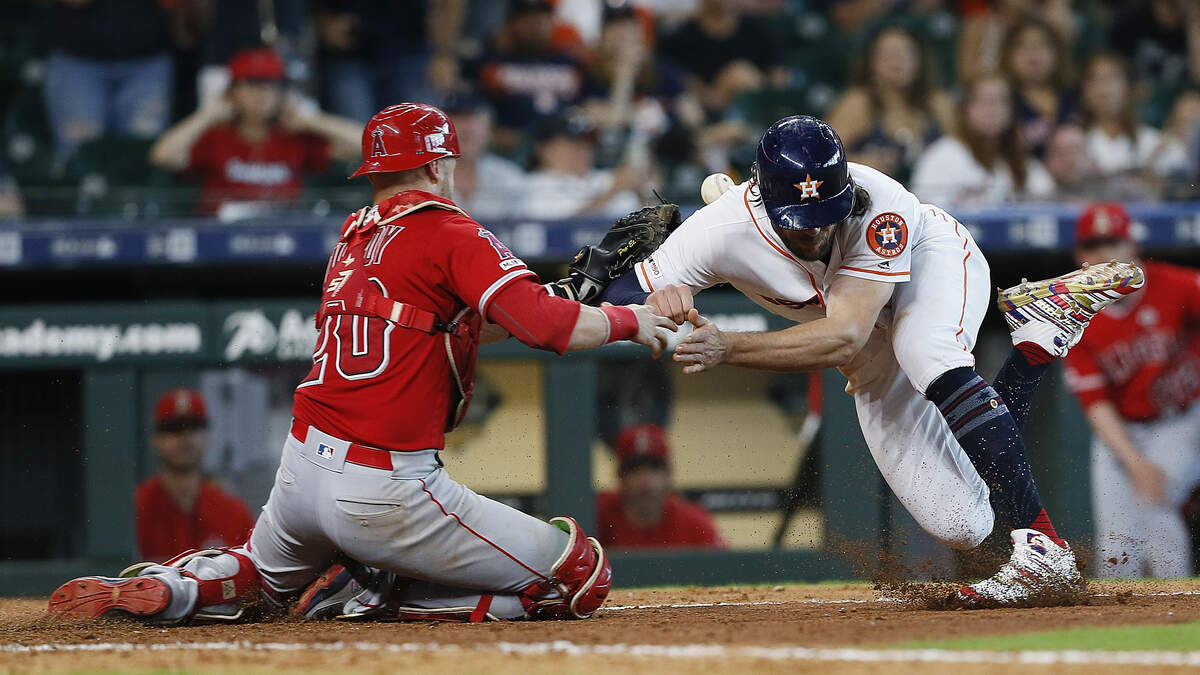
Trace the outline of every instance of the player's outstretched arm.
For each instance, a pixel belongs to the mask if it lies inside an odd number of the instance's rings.
[[[610,342],[626,339],[650,348],[656,358],[666,348],[669,332],[674,330],[675,324],[669,319],[658,314],[655,309],[647,305],[630,305],[626,306],[608,306],[600,308],[581,306],[579,318],[572,332],[567,351],[576,351],[594,348]]]
[[[594,348],[617,340],[630,340],[649,347],[657,354],[667,346],[667,332],[675,327],[671,320],[656,314],[652,308],[643,305],[592,307],[550,295],[545,287],[538,284],[529,277],[514,281],[499,291],[487,307],[487,319],[528,346],[562,353]]]
[[[893,284],[840,275],[833,281],[827,301],[827,317],[779,331],[763,333],[727,333],[692,309],[689,318],[697,329],[675,348],[674,359],[684,365],[684,373],[695,373],[710,369],[721,363],[751,368],[778,371],[808,371],[840,366],[850,361],[866,343],[880,311],[890,298],[894,288]]]

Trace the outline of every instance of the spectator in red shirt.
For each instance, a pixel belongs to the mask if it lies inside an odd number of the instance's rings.
[[[1096,576],[1121,577],[1151,576],[1164,578],[1192,576],[1191,543],[1180,509],[1200,477],[1200,271],[1159,262],[1139,261],[1146,274],[1146,285],[1095,317],[1081,340],[1066,356],[1067,381],[1084,410],[1093,434],[1091,453],[1093,505],[1098,562]],[[1118,203],[1097,203],[1088,208],[1078,220],[1075,255],[1079,263],[1137,259],[1139,253],[1130,231],[1130,216]]]
[[[284,63],[273,50],[263,47],[240,51],[229,63],[231,84],[225,96],[214,99],[166,131],[150,150],[150,162],[162,168],[183,172],[203,183],[200,211],[211,214],[230,203],[292,203],[299,197],[304,176],[326,172],[331,158],[357,159],[362,127],[358,123],[318,111],[287,92]]]
[[[618,491],[597,494],[597,535],[603,546],[618,549],[655,548],[728,548],[706,509],[671,492],[672,478],[669,457],[670,453],[664,429],[655,425],[645,424],[627,428],[618,436],[617,449],[620,485]]]
[[[135,497],[138,546],[143,559],[162,562],[190,548],[209,548],[241,544],[246,540],[254,521],[243,502],[203,476],[201,470],[207,438],[207,420],[205,404],[199,392],[188,389],[173,389],[162,395],[155,408],[155,431],[151,442],[160,461],[159,471],[139,485]]]

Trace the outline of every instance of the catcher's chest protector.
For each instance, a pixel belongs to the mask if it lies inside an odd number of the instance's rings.
[[[453,204],[429,200],[409,204],[399,203],[382,219],[376,207],[364,207],[347,219],[326,271],[322,303],[315,318],[318,330],[329,315],[349,315],[383,319],[404,328],[429,334],[430,338],[442,340],[451,371],[451,401],[447,414],[445,431],[450,432],[464,419],[473,393],[482,318],[476,310],[467,305],[448,320],[442,320],[433,312],[384,296],[362,268],[371,258],[370,250],[380,234],[380,227],[393,224],[404,217],[425,209],[441,209],[466,214]]]

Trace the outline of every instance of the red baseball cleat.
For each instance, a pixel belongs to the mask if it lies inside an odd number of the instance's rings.
[[[167,608],[171,597],[170,589],[164,582],[151,576],[130,578],[84,577],[75,579],[61,586],[51,594],[48,609],[49,613],[62,616],[95,618],[115,613],[141,617],[154,615]]]

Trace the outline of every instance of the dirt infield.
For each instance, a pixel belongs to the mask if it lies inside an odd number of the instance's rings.
[[[286,620],[255,624],[158,628],[120,620],[62,621],[45,617],[43,600],[0,600],[0,672],[134,672],[183,669],[188,672],[421,672],[662,672],[751,670],[757,672],[829,672],[948,673],[1007,672],[1017,664],[1025,671],[1066,673],[1107,671],[1180,672],[1175,663],[1200,665],[1200,655],[1140,652],[1098,653],[1053,652],[1039,657],[1020,656],[1020,638],[1013,637],[1013,652],[877,651],[909,640],[1007,634],[1076,627],[1182,623],[1200,620],[1200,581],[1151,584],[1094,583],[1084,605],[1016,610],[935,611],[919,601],[898,602],[862,585],[763,587],[614,591],[605,610],[589,621],[476,624],[356,624]]]

